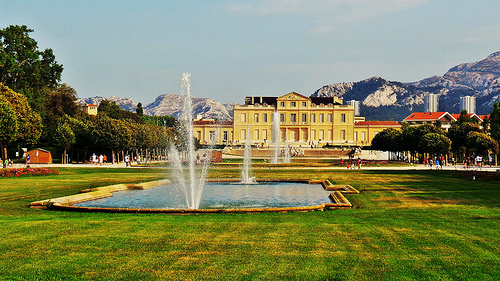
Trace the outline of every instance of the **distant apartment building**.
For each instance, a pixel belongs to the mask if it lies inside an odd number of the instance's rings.
[[[346,101],[347,106],[348,105],[352,105],[354,108],[354,116],[360,116],[360,102],[355,100],[348,100],[350,101]]]
[[[428,95],[424,96],[424,112],[437,112],[438,110],[438,102],[439,96],[436,94],[426,94]]]
[[[468,112],[466,113],[475,113],[476,111],[476,98],[472,96],[463,96],[465,97],[460,97],[460,111],[465,110]]]

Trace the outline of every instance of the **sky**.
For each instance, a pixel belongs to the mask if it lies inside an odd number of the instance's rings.
[[[30,35],[37,41],[40,50],[52,48],[57,60],[64,68],[61,81],[73,87],[81,98],[100,96],[129,97],[145,106],[161,94],[180,92],[182,73],[191,72],[191,94],[196,97],[211,98],[224,103],[243,103],[246,96],[281,96],[293,91],[308,96],[324,85],[343,82],[357,82],[373,76],[379,76],[391,81],[412,82],[435,75],[442,75],[450,68],[461,63],[479,61],[496,51],[500,51],[500,0],[237,0],[233,1],[181,0],[103,0],[99,1],[53,0],[0,0],[0,29],[12,25],[25,25],[34,30]]]

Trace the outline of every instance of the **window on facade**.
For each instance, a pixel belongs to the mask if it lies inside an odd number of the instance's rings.
[[[254,115],[254,122],[258,123],[259,121],[259,115],[260,114],[256,113]]]
[[[254,131],[254,140],[259,140],[259,131],[260,130],[256,129]]]
[[[211,131],[209,132],[210,140],[209,138],[210,143],[216,142],[215,141],[215,131]]]
[[[263,140],[267,140],[267,131],[265,128],[262,132],[262,134]]]
[[[246,122],[246,115],[247,114],[243,113],[241,115],[241,122],[244,123]]]
[[[341,122],[344,123],[346,122],[346,114],[341,114]]]
[[[280,114],[280,122],[285,122],[285,114]]]
[[[291,114],[290,118],[291,116],[291,118],[290,122],[295,123],[297,122],[297,114]]]
[[[311,117],[311,122],[316,122],[316,114],[312,114]]]
[[[366,139],[366,133],[365,132],[361,132],[361,141],[365,141]]]
[[[246,139],[246,130],[244,129],[241,130],[241,135],[240,139]]]
[[[302,116],[302,122],[305,122],[303,123],[307,122],[307,114],[303,113]]]
[[[283,107],[285,107],[285,102],[280,102],[280,106]]]
[[[332,114],[328,114],[327,119],[328,117],[328,122],[331,123],[332,123]]]
[[[197,134],[197,139],[201,141],[201,131],[198,131]]]
[[[290,106],[291,104],[291,107],[296,107],[296,102],[291,102]]]
[[[345,130],[341,130],[340,133],[341,140],[346,140],[346,131]]]
[[[305,107],[307,107],[307,102],[302,102],[302,106]]]
[[[319,118],[320,118],[319,122],[322,123],[324,123],[324,114],[320,114]]]
[[[354,132],[354,141],[356,141],[357,143],[358,139],[358,132]]]
[[[224,141],[228,141],[228,131],[224,131],[223,134],[223,139]]]
[[[332,134],[332,130],[328,130],[327,135],[327,140],[332,140],[333,138]]]
[[[319,140],[324,140],[324,130],[319,130]]]
[[[268,117],[267,113],[263,113],[263,122],[268,122]]]
[[[311,140],[316,140],[316,130],[311,130]]]

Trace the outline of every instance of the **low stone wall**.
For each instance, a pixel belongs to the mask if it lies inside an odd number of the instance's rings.
[[[324,157],[328,158],[341,157],[348,157],[350,150],[323,149],[301,149],[304,153],[295,157],[315,157],[320,158]],[[252,157],[270,157],[274,154],[273,150],[269,149],[252,149]],[[227,154],[231,155],[240,156],[244,156],[244,149],[230,149]]]
[[[155,181],[137,184],[119,184],[107,186],[99,187],[94,189],[90,189],[82,190],[82,193],[78,194],[72,195],[51,199],[43,200],[30,203],[31,208],[43,208],[45,209],[56,205],[67,206],[84,202],[108,197],[112,196],[112,193],[115,192],[130,189],[146,189],[154,187],[161,185],[169,184],[171,180],[158,180],[160,181]]]
[[[288,182],[305,182],[311,184],[322,184],[325,190],[329,191],[334,190],[329,196],[333,202],[314,206],[289,207],[277,208],[252,208],[230,209],[150,209],[128,208],[110,208],[84,207],[74,206],[74,204],[109,197],[115,192],[130,189],[146,189],[162,185],[169,184],[171,180],[162,180],[137,184],[120,184],[107,186],[91,189],[82,190],[82,193],[73,195],[33,202],[30,204],[32,208],[37,208],[84,212],[102,212],[125,213],[155,213],[178,214],[204,214],[227,213],[242,213],[297,212],[324,211],[325,208],[330,209],[349,208],[353,206],[341,193],[352,194],[360,193],[355,189],[347,185],[333,185],[329,180],[291,180]],[[227,182],[236,181],[233,179],[222,180],[218,179],[210,179],[206,181],[225,181]],[[278,180],[267,179],[257,181],[287,181],[282,179]]]

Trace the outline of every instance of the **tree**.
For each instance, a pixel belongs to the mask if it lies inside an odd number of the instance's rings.
[[[38,50],[37,42],[32,38],[29,35],[33,30],[24,25],[20,26],[16,25],[12,25],[4,29],[0,29],[0,82],[17,92],[26,96],[30,105],[35,111],[40,112],[44,109],[45,95],[43,90],[55,88],[60,80],[63,69],[62,65],[58,64],[51,49],[46,49],[42,51]]]
[[[468,148],[471,148],[467,144],[466,140],[467,136],[470,132],[479,132],[481,131],[478,124],[470,122],[457,122],[453,122],[447,133],[447,137],[452,141],[452,150],[456,153],[460,153],[464,157],[469,153]]]
[[[499,150],[499,146],[498,142],[491,137],[484,133],[478,132],[468,132],[466,139],[466,143],[469,148],[470,146],[470,152],[479,155],[486,155],[490,153],[497,154]]]
[[[137,105],[136,111],[137,115],[141,116],[142,117],[143,115],[143,111],[142,104],[140,101]]]
[[[491,113],[490,114],[490,133],[491,137],[497,141],[499,144],[500,142],[500,103],[496,101],[493,105],[493,109]]]
[[[17,134],[15,138],[19,142],[24,145],[31,145],[36,143],[40,137],[42,132],[42,126],[41,119],[40,115],[33,111],[28,102],[26,97],[22,95],[15,92],[8,87],[0,83],[0,96],[3,96],[11,105],[14,110],[14,113],[16,116],[18,124],[18,129]]]
[[[375,135],[372,141],[371,145],[373,149],[375,149],[385,151],[390,151],[394,152],[396,151],[400,151],[401,130],[394,129],[392,128],[388,128]]]
[[[118,104],[117,105],[115,101],[112,102],[108,100],[104,100],[100,102],[98,109],[98,114],[104,114],[111,118],[116,119],[131,119],[135,121],[140,123],[144,122],[142,118],[138,115],[135,113],[125,110],[121,109]]]
[[[51,115],[57,116],[61,117],[67,115],[73,117],[81,113],[80,107],[77,103],[77,93],[75,89],[65,83],[63,83],[56,88],[48,91],[48,97],[46,105],[46,111]]]
[[[444,155],[448,154],[451,148],[451,141],[445,136],[441,134],[435,133],[429,133],[424,135],[420,142],[420,146],[424,153],[428,153],[435,156]]]
[[[5,151],[5,147],[10,143],[16,140],[18,133],[18,126],[17,117],[11,104],[6,98],[0,95],[0,140],[1,154],[0,152],[1,159],[7,158]]]
[[[53,136],[55,143],[63,149],[63,152],[62,163],[65,164],[68,162],[67,151],[76,141],[75,135],[69,123],[64,121],[60,121],[58,125],[54,136]]]

